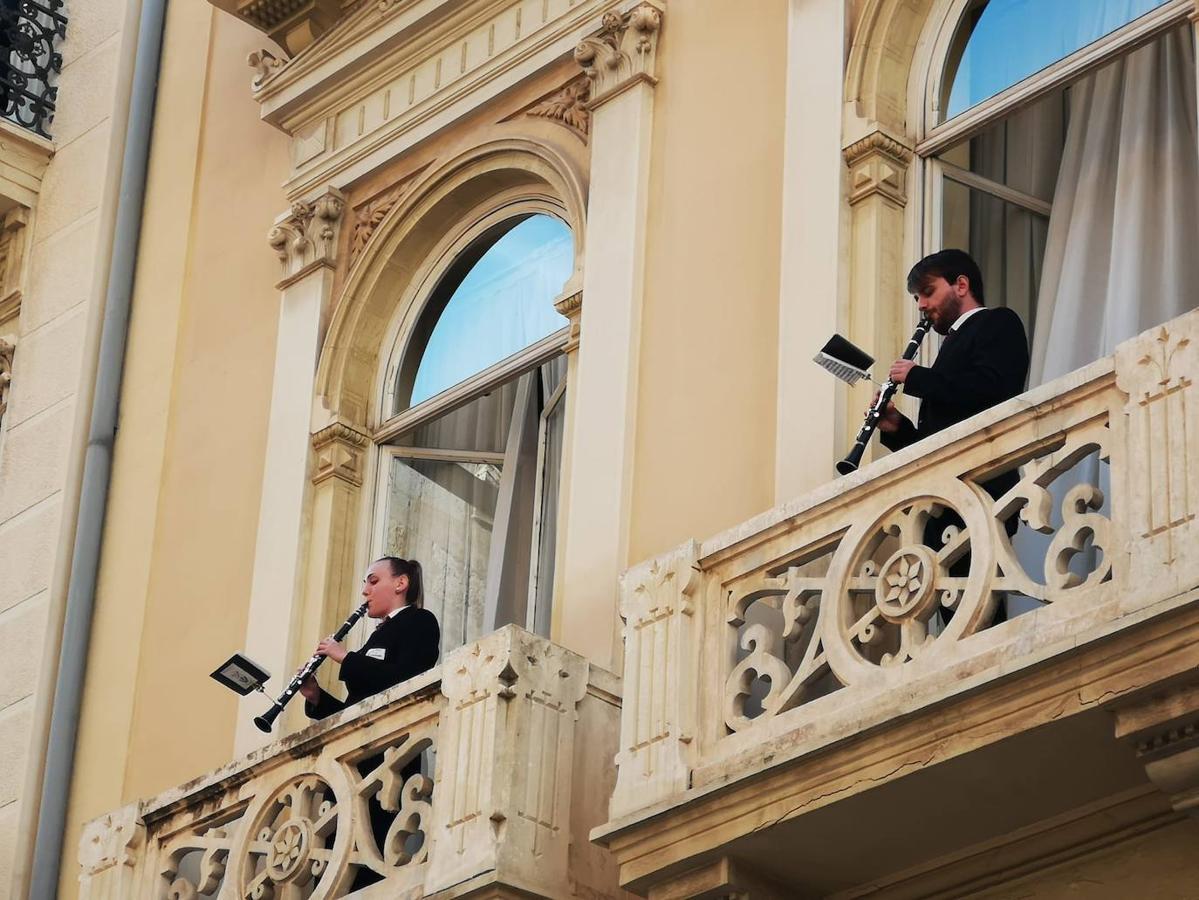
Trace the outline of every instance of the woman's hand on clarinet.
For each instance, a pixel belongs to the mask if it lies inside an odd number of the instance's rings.
[[[888,402],[878,423],[878,430],[885,433],[894,433],[900,428],[901,420],[901,415],[892,402]],[[878,401],[880,392],[876,391],[872,400],[871,409]]]
[[[331,635],[321,640],[317,646],[315,654],[329,658],[339,663],[343,661],[347,653],[346,649],[340,644],[335,641]]]
[[[299,693],[309,702],[314,704],[318,702],[320,697],[320,688],[314,676],[310,676],[302,682],[299,688]]]

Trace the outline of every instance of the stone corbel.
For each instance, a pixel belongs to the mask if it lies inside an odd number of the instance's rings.
[[[581,319],[583,294],[580,280],[576,283],[573,278],[563,292],[554,302],[554,308],[561,315],[568,319],[570,328],[568,341],[564,348],[567,353],[577,350],[580,344],[581,332]]]
[[[289,211],[278,218],[268,234],[268,242],[280,260],[283,277],[277,288],[282,289],[305,276],[315,268],[334,267],[340,226],[345,205],[345,196],[335,188],[329,188],[328,192],[311,202],[299,201],[294,203]]]
[[[1167,796],[1174,810],[1199,818],[1199,685],[1189,685],[1134,705],[1115,709],[1115,737],[1131,747],[1150,780]]]
[[[331,478],[337,478],[357,488],[362,485],[364,450],[369,443],[367,436],[347,425],[338,422],[321,429],[312,436],[312,443],[315,454],[314,472],[312,478],[313,484],[319,484]]]
[[[131,897],[136,895],[135,872],[145,844],[145,826],[139,815],[139,804],[133,803],[87,823],[83,827],[79,842],[80,886],[80,900],[99,900],[103,898]]]
[[[656,53],[664,8],[657,2],[642,2],[625,13],[610,12],[603,16],[600,30],[594,35],[584,38],[575,49],[574,57],[591,83],[590,98],[587,103],[589,109],[594,110],[615,96],[639,83],[656,84]]]
[[[876,131],[844,149],[843,156],[850,172],[849,189],[849,202],[852,207],[870,196],[880,195],[901,208],[907,203],[906,182],[907,171],[912,155],[912,148],[881,131]]]
[[[267,35],[287,50],[288,54],[293,57],[333,26],[342,15],[342,5],[340,0],[209,0],[213,5],[236,16]]]

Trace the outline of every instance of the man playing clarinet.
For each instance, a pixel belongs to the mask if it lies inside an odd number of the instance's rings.
[[[1029,352],[1025,330],[1017,314],[1008,308],[986,308],[981,271],[975,261],[963,250],[947,249],[923,258],[908,272],[907,287],[922,314],[930,320],[935,331],[943,337],[941,348],[931,368],[901,359],[891,364],[890,379],[901,386],[906,395],[922,399],[916,424],[889,404],[879,423],[880,440],[889,450],[898,450],[1023,392],[1029,365]],[[1014,471],[994,479],[986,488],[997,497],[1019,480]]]
[[[946,249],[921,259],[909,272],[906,285],[922,313],[944,340],[931,368],[901,359],[891,365],[889,376],[908,395],[922,400],[916,424],[889,403],[879,422],[880,440],[889,450],[896,451],[1022,393],[1030,364],[1026,333],[1018,315],[1008,308],[986,308],[982,276],[977,263],[963,250]],[[946,527],[965,525],[956,513],[947,509],[941,516],[928,520],[923,541],[933,549],[940,549]],[[1011,470],[980,485],[995,499],[1003,495],[1019,482],[1019,470]],[[965,575],[969,570],[968,554],[949,568],[952,575]],[[1011,516],[1004,525],[1010,537],[1017,530],[1018,516]],[[944,610],[941,614],[948,620],[952,611]],[[1003,619],[1002,607],[995,620]]]

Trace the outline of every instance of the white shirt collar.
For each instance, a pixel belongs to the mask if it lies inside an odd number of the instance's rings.
[[[384,619],[389,619],[408,608],[408,606],[406,605],[398,608],[390,612]]]
[[[961,327],[966,320],[975,314],[986,308],[980,306],[972,309],[961,315],[951,326],[950,330],[951,332],[956,331]]]

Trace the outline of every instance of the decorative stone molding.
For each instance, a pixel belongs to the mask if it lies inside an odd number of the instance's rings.
[[[908,166],[912,156],[912,149],[881,131],[876,131],[844,149],[843,156],[850,171],[849,202],[852,206],[873,195],[881,195],[901,208],[907,203],[906,180]]]
[[[1169,797],[1173,809],[1199,818],[1199,686],[1189,685],[1139,703],[1114,710],[1116,738],[1132,748],[1150,780]]]
[[[537,103],[525,112],[528,116],[545,118],[559,123],[572,130],[586,141],[590,128],[590,112],[588,105],[591,89],[591,81],[586,75],[572,81],[553,94]]]
[[[615,12],[604,14],[599,32],[580,41],[574,52],[575,58],[592,84],[588,108],[594,110],[618,94],[638,83],[656,84],[656,53],[663,11],[657,4],[644,2],[623,15]]]
[[[15,351],[15,343],[0,338],[0,424],[2,424],[7,408],[12,378],[12,370]]]
[[[327,193],[312,202],[298,201],[293,204],[289,212],[282,215],[268,233],[268,242],[280,260],[285,283],[306,273],[310,268],[318,266],[334,266],[339,228],[345,204],[344,194],[332,187]]]
[[[139,804],[133,803],[85,824],[79,840],[79,860],[81,868],[81,899],[86,900],[116,900],[134,895],[134,870],[140,859],[145,842],[146,830],[139,814]]]
[[[564,350],[569,352],[578,348],[581,336],[581,320],[583,293],[581,288],[568,285],[566,290],[554,303],[555,310],[561,315],[568,319],[570,326],[569,338]]]
[[[251,83],[252,90],[257,91],[274,75],[278,73],[285,65],[285,61],[277,58],[267,48],[251,52],[247,57],[247,64],[257,72]]]
[[[695,692],[698,679],[698,633],[693,596],[700,583],[698,563],[699,544],[691,540],[662,557],[628,571],[621,581],[621,615],[624,620],[625,674],[621,748],[617,755],[618,777],[609,815],[614,819],[626,811],[650,805],[685,790],[689,786],[690,767],[689,752],[695,733]]]
[[[313,483],[318,484],[330,478],[337,478],[355,487],[360,487],[362,482],[364,449],[371,443],[367,436],[347,425],[338,422],[320,430],[311,437],[315,456]]]
[[[407,183],[402,184],[356,208],[354,214],[354,228],[351,239],[350,250],[351,260],[356,259],[365,248],[378,226],[400,200],[409,193],[414,180],[410,178]]]
[[[442,692],[448,701],[441,720],[442,743],[457,750],[439,760],[439,805],[434,814],[430,871],[425,890],[431,894],[494,867],[505,855],[513,861],[512,873],[524,885],[554,885],[566,881],[570,839],[571,775],[578,705],[587,690],[588,665],[584,659],[511,625],[449,655],[443,666]],[[507,847],[525,847],[532,851],[523,862],[508,854]]]
[[[19,206],[12,209],[0,219],[0,297],[5,299],[21,289],[26,231],[28,222],[29,210],[24,207]]]

